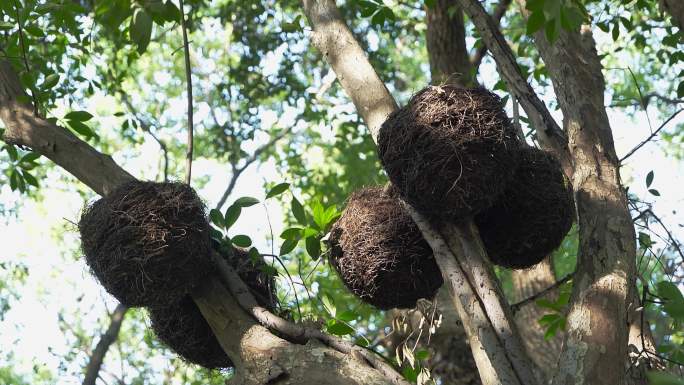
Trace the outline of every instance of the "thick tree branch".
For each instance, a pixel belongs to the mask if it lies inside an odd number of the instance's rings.
[[[499,27],[502,19],[509,7],[513,0],[500,0],[496,7],[492,16],[496,26]],[[481,44],[477,49],[471,60],[472,66],[475,70],[474,72],[477,73],[482,61],[487,53],[488,48],[486,44]]]
[[[183,46],[185,69],[186,84],[187,106],[187,115],[188,119],[187,136],[186,163],[186,176],[185,181],[189,186],[191,182],[193,154],[194,130],[194,116],[192,74],[190,58],[190,50],[186,23],[186,19],[183,0],[179,0],[181,16],[181,26],[183,42]]]
[[[12,144],[29,147],[34,151],[45,156],[72,174],[79,180],[101,195],[105,195],[117,186],[135,178],[116,164],[110,156],[98,152],[85,142],[77,137],[70,131],[36,115],[31,105],[23,101],[28,99],[16,73],[8,61],[0,59],[0,118],[4,123],[6,128],[1,139]]]
[[[516,97],[522,106],[536,131],[537,137],[542,146],[553,151],[559,158],[567,176],[571,176],[573,172],[573,166],[567,146],[567,139],[564,133],[557,124],[544,104],[538,97],[523,75],[512,51],[499,29],[496,22],[486,11],[478,0],[457,0],[476,27],[483,41],[494,57],[499,72],[507,84],[509,89]]]
[[[488,263],[478,235],[472,224],[459,228],[452,226],[443,230],[447,240],[427,222],[419,213],[407,206],[425,239],[430,243],[445,280],[451,291],[454,304],[465,326],[483,384],[536,384],[536,380],[516,329],[512,322],[512,317]],[[368,125],[375,141],[380,126],[388,114],[396,108],[396,103],[373,69],[360,46],[342,19],[333,0],[303,0],[304,10],[313,29],[313,43],[325,56],[341,81],[343,87],[358,108],[359,113]],[[373,95],[371,104],[363,104],[365,95]],[[356,76],[358,72],[365,73],[363,77]]]
[[[122,304],[118,304],[110,318],[110,324],[107,330],[101,337],[91,355],[90,360],[86,368],[86,373],[82,385],[95,385],[103,362],[106,354],[110,346],[115,342],[118,337],[119,332],[127,311],[128,307]]]
[[[312,37],[312,43],[330,64],[342,86],[346,90],[360,115],[368,127],[373,138],[377,138],[380,127],[390,113],[398,107],[394,99],[390,96],[386,87],[368,60],[365,53],[343,21],[335,4],[329,0],[322,1],[316,0],[303,0],[304,8],[310,23],[314,30]]]

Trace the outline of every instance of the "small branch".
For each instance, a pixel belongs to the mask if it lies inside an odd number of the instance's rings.
[[[573,278],[575,273],[574,272],[567,275],[552,285],[541,291],[521,301],[511,305],[511,310],[512,308],[513,313],[517,313],[522,307],[530,303],[556,289]]]
[[[666,120],[643,141],[640,143],[619,160],[620,164],[625,160],[650,141],[671,121],[680,113],[684,110],[684,109],[679,109],[674,113]]]
[[[232,174],[228,185],[217,204],[216,209],[220,210],[223,206],[232,192],[240,175],[253,163],[257,160],[262,153],[273,146],[292,131],[294,125],[285,129],[278,134],[272,137],[268,142],[256,149],[250,157],[246,158],[245,162],[242,166],[238,167],[233,164],[232,167]]]
[[[181,25],[183,40],[183,45],[185,64],[185,71],[187,87],[188,130],[187,139],[186,166],[186,182],[189,186],[191,182],[193,150],[193,105],[192,82],[192,77],[191,68],[189,47],[184,9],[184,4],[183,0],[180,0],[181,21]]]
[[[492,17],[496,22],[496,26],[499,27],[501,20],[512,2],[512,0],[501,0],[495,8],[494,13]],[[483,43],[478,48],[475,53],[471,60],[472,66],[474,70],[474,73],[478,74],[479,67],[484,57],[487,53],[487,45]]]
[[[86,373],[82,385],[95,385],[106,354],[110,346],[115,342],[117,338],[128,307],[122,304],[118,304],[110,318],[112,319],[106,332],[102,335],[93,352],[86,368]]]
[[[23,63],[27,72],[30,73],[30,69],[27,57],[26,47],[25,46],[23,30],[22,23],[20,17],[20,3],[16,0],[14,2],[18,27],[19,41]],[[31,86],[31,95],[33,103],[34,112],[37,116],[39,113],[39,106],[35,91],[33,86]]]
[[[475,26],[484,43],[492,54],[500,74],[506,82],[510,91],[515,95],[531,121],[532,125],[536,131],[537,137],[541,144],[555,153],[561,162],[565,173],[569,177],[574,173],[574,169],[567,144],[568,141],[564,131],[560,128],[545,105],[541,100],[523,75],[513,52],[498,27],[497,23],[487,12],[479,0],[458,0],[458,3],[469,17]]]
[[[260,323],[269,329],[277,332],[293,343],[304,344],[311,339],[316,339],[331,348],[345,354],[360,355],[371,367],[379,371],[389,378],[395,385],[408,385],[408,382],[399,375],[394,368],[372,352],[355,345],[350,342],[327,334],[319,330],[292,323],[275,315],[266,309],[259,306],[248,288],[235,271],[228,263],[215,253],[212,253],[214,262],[218,268],[222,281],[228,288],[242,308],[246,311]]]

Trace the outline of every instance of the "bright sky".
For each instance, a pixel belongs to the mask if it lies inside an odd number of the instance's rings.
[[[3,354],[12,351],[19,360],[13,362],[18,373],[30,373],[34,363],[44,365],[56,374],[60,362],[59,357],[67,353],[63,334],[59,327],[58,314],[65,309],[67,315],[79,311],[83,328],[95,333],[97,320],[105,315],[105,307],[111,310],[116,304],[89,274],[83,260],[73,258],[78,255],[79,239],[72,222],[77,222],[79,213],[85,202],[71,186],[65,186],[57,179],[62,170],[54,170],[43,182],[44,202],[37,204],[11,192],[9,186],[0,187],[0,203],[10,207],[18,200],[23,200],[19,218],[6,218],[7,222],[0,225],[0,242],[3,246],[0,261],[22,262],[28,266],[30,273],[20,301],[12,303],[12,308],[0,326],[0,367]],[[643,197],[651,197],[656,211],[680,238],[684,238],[682,214],[673,212],[681,207],[684,200],[681,177],[684,173],[684,164],[666,157],[661,146],[656,142],[648,144],[632,156],[622,171],[623,179],[632,191]],[[619,157],[624,154],[649,135],[650,131],[644,113],[638,113],[634,119],[611,110],[610,117]],[[197,160],[192,170],[196,176],[208,175],[210,181],[199,193],[212,208],[223,193],[230,175],[227,167],[210,160]],[[241,177],[230,200],[242,196],[263,197],[263,182],[283,182],[271,162],[258,167],[252,166]],[[264,206],[258,205],[245,210],[235,228],[235,233],[249,234],[261,250],[267,250],[270,246],[267,241],[269,232]],[[135,159],[123,159],[120,154],[114,154],[115,159],[135,175],[141,177],[154,177],[160,152],[155,143],[149,137]],[[276,238],[282,229],[282,213],[280,208],[270,203],[268,209]],[[655,169],[655,177],[652,188],[660,190],[660,198],[647,195],[645,184],[646,173]],[[491,63],[484,66],[488,86],[493,83],[493,67]],[[272,112],[262,112],[262,118],[267,122],[276,122],[277,116]],[[58,384],[75,384],[75,378],[66,377],[58,380]],[[291,123],[293,112],[282,116],[281,124]],[[684,123],[684,114],[670,123],[669,127]],[[95,98],[93,107],[101,108],[104,99]],[[254,146],[267,140],[264,136],[256,138]],[[654,125],[659,125],[655,112],[651,112]],[[185,105],[179,105],[176,111],[185,111]],[[100,124],[116,124],[105,119]],[[559,113],[555,113],[558,122],[562,120]],[[67,321],[73,321],[74,317],[67,317]],[[199,110],[199,115],[207,112]]]

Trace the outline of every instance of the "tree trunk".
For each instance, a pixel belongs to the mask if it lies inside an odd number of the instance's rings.
[[[426,41],[430,64],[432,84],[438,84],[447,83],[465,86],[471,85],[474,78],[465,39],[465,29],[463,13],[455,0],[436,0],[435,4],[426,10],[426,22],[427,26]]]
[[[578,263],[567,322],[567,334],[554,384],[569,384],[584,383],[614,385],[624,383],[625,364],[628,332],[627,327],[627,313],[634,282],[635,234],[620,179],[618,163],[608,118],[604,106],[604,82],[601,65],[590,29],[584,27],[581,31],[563,31],[555,44],[548,43],[543,32],[535,34],[536,44],[549,72],[564,118],[564,126],[569,138],[569,147],[574,165],[573,185],[578,214],[579,238]]]
[[[548,383],[555,372],[558,358],[561,348],[563,335],[560,331],[553,337],[549,339],[544,338],[545,332],[537,321],[545,314],[545,310],[531,303],[519,309],[515,316],[515,320],[528,353],[542,375],[542,383]],[[512,271],[512,277],[514,292],[514,300],[518,302],[530,297],[552,286],[556,280],[550,259],[546,258],[539,264],[529,269]],[[541,297],[553,300],[558,296],[555,290]]]
[[[679,27],[680,31],[680,34],[684,34],[684,2],[681,0],[659,0],[660,6],[663,11],[669,14],[672,18],[673,24]]]

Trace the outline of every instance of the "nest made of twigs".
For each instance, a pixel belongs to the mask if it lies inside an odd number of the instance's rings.
[[[389,178],[409,204],[431,218],[457,222],[465,220],[492,204],[510,179],[517,165],[516,150],[520,144],[515,130],[505,112],[499,97],[483,88],[466,88],[447,85],[443,86],[430,86],[420,91],[411,98],[407,105],[392,113],[381,127],[378,140],[378,153]]]
[[[514,177],[495,204],[474,218],[491,262],[506,267],[519,269],[530,267],[538,263],[559,247],[572,225],[575,211],[571,185],[563,173],[560,163],[552,154],[535,148],[520,148],[520,162]]]
[[[353,193],[348,199],[346,207],[338,221],[332,226],[329,242],[331,248],[330,261],[347,287],[362,300],[380,309],[401,308],[413,308],[419,298],[433,298],[437,290],[443,283],[442,277],[431,250],[418,228],[400,201],[395,188],[390,186],[365,188]]]
[[[96,201],[84,210],[78,225],[86,261],[94,274],[107,291],[127,306],[139,306],[160,305],[176,302],[190,292],[211,269],[209,228],[204,204],[190,186],[179,183],[161,183],[133,181],[121,186],[108,195]]]
[[[181,300],[169,306],[156,306],[148,308],[152,328],[158,339],[186,361],[210,369],[228,368],[234,365],[221,347],[211,328],[190,296],[188,295]],[[260,305],[273,311],[276,306],[275,283],[274,278],[263,272],[260,267],[264,265],[263,260],[251,261],[246,250],[235,248],[230,252],[222,253],[223,258],[235,269],[240,277],[248,286]]]

